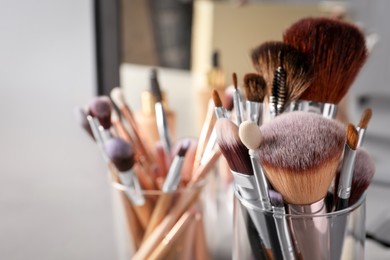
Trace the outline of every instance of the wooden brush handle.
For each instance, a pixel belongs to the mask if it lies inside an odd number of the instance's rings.
[[[141,206],[133,205],[134,206],[134,210],[143,228],[146,230],[147,227],[151,217],[153,209],[151,202],[149,199],[145,198],[145,203],[142,205]]]
[[[196,215],[196,221],[197,223],[195,241],[195,260],[209,260],[210,258],[207,246],[206,237],[204,230],[204,226],[203,219],[202,215],[200,213]]]
[[[171,206],[174,195],[173,193],[165,193],[158,198],[156,205],[154,208],[152,215],[146,229],[145,234],[143,240],[145,241],[151,233],[155,228],[155,227],[159,225],[169,210]]]

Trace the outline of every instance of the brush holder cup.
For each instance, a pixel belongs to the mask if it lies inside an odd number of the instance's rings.
[[[128,188],[112,180],[113,191],[115,227],[116,231],[118,250],[119,254],[118,259],[124,260],[135,259],[194,259],[218,259],[219,252],[215,245],[214,241],[218,230],[216,229],[218,220],[216,201],[217,196],[215,188],[215,179],[211,175],[204,180],[197,184],[191,187],[181,188],[174,192],[169,194],[168,200],[170,205],[167,213],[164,214],[164,218],[159,223],[167,223],[167,219],[174,219],[154,242],[150,244],[155,234],[154,230],[145,240],[144,236],[154,211],[159,200],[166,194],[159,190],[143,191],[143,195],[149,208],[140,210],[128,199]],[[159,224],[152,230],[162,229]],[[171,212],[185,212],[178,214]],[[174,210],[181,207],[181,210]],[[145,247],[145,242],[149,245]],[[149,218],[149,222],[145,220]]]
[[[242,259],[267,259],[339,260],[337,259],[349,260],[364,259],[365,229],[365,195],[353,205],[343,210],[334,212],[324,213],[309,213],[303,209],[306,207],[293,207],[285,205],[285,213],[281,213],[278,209],[268,210],[261,209],[259,202],[248,201],[242,198],[237,190],[235,189],[233,231],[233,259],[237,260]],[[311,205],[311,212],[324,212],[319,209],[326,204],[318,205]]]

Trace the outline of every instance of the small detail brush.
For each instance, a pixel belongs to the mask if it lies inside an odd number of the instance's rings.
[[[90,101],[89,108],[89,114],[94,117],[98,119],[99,123],[100,123],[99,130],[101,133],[103,140],[106,141],[111,138],[110,128],[111,126],[111,112],[112,108],[110,99],[106,96],[97,96],[99,97],[95,97]]]
[[[350,196],[352,179],[354,170],[354,166],[356,157],[356,151],[359,139],[359,135],[354,125],[350,123],[347,128],[346,141],[344,152],[344,156],[342,165],[340,173],[340,178],[337,189],[338,198],[337,199],[336,210],[341,210],[348,207],[348,201]]]
[[[243,117],[243,112],[242,107],[241,96],[238,88],[237,75],[238,74],[234,73],[232,75],[234,90],[233,95],[233,99],[234,107],[236,115],[237,125],[239,125],[242,123]]]
[[[249,73],[244,76],[244,87],[246,99],[247,99],[246,103],[247,119],[261,126],[262,120],[263,108],[263,104],[264,98],[266,94],[266,82],[262,76],[255,73]]]
[[[368,124],[372,116],[372,109],[370,108],[368,108],[363,111],[357,130],[358,130],[359,138],[357,146],[360,147],[363,145],[364,138],[366,130],[368,126]]]

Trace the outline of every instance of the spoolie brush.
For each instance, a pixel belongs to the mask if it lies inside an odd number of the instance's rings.
[[[241,97],[240,93],[238,89],[237,74],[235,73],[232,74],[234,90],[233,95],[233,99],[234,107],[236,115],[237,125],[239,125],[242,123],[243,117],[243,111],[242,106]]]
[[[372,109],[370,108],[368,108],[363,111],[363,112],[359,123],[357,128],[359,136],[359,138],[357,146],[360,147],[363,145],[364,138],[366,130],[368,126],[368,124],[372,116]]]
[[[271,94],[269,98],[269,102],[271,118],[275,118],[274,117],[279,115],[284,111],[284,107],[286,99],[286,71],[280,66],[276,69],[273,81]]]
[[[284,113],[261,127],[263,141],[258,150],[261,163],[272,186],[281,194],[288,205],[289,214],[323,214],[327,212],[324,201],[329,187],[335,175],[343,149],[344,139],[344,128],[340,123],[312,113],[298,112]],[[296,243],[296,247],[304,259],[330,259],[329,251],[327,247],[329,237],[327,220],[320,218],[311,219],[292,219],[291,223]]]
[[[261,116],[263,112],[263,104],[264,98],[266,94],[266,83],[263,77],[255,73],[249,73],[244,76],[244,87],[246,99],[247,99],[246,104],[247,116],[249,120],[259,125],[263,122]]]
[[[313,70],[306,56],[301,52],[292,46],[286,43],[275,41],[266,42],[252,50],[251,56],[253,65],[259,74],[262,75],[267,83],[267,88],[268,90],[267,95],[270,97],[276,70],[281,67],[285,70],[286,76],[285,83],[286,81],[285,107],[292,101],[296,100],[311,83],[313,76]],[[282,55],[283,59],[280,59]]]
[[[302,105],[296,104],[294,109],[306,109],[306,111],[317,109],[316,113],[322,113],[328,117],[334,118],[336,112],[335,107],[346,94],[366,60],[368,54],[363,33],[354,25],[343,21],[327,18],[304,18],[295,23],[286,30],[283,36],[284,42],[290,44],[305,54],[308,58],[310,63],[313,67],[315,77],[308,88],[302,94],[300,99],[307,101],[314,102],[317,104],[306,104],[306,108]],[[324,103],[334,105],[330,107],[323,108]]]

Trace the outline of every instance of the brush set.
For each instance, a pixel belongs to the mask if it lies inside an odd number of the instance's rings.
[[[110,178],[120,197],[125,210],[128,227],[132,239],[134,252],[131,259],[162,259],[166,258],[185,259],[191,259],[195,252],[201,257],[195,259],[207,259],[209,255],[209,250],[206,245],[203,216],[199,200],[202,191],[207,182],[207,175],[213,167],[220,155],[219,150],[212,144],[216,142],[216,136],[212,137],[212,131],[215,123],[214,112],[214,106],[210,106],[210,114],[205,120],[202,133],[198,139],[190,138],[179,139],[175,142],[170,137],[160,88],[155,68],[153,69],[150,78],[152,92],[155,96],[156,124],[160,139],[155,145],[155,150],[150,150],[144,142],[140,131],[142,131],[125,99],[121,88],[117,87],[111,91],[110,96],[98,96],[93,98],[84,109],[79,108],[75,111],[80,124],[97,144],[110,173]],[[218,109],[222,113],[227,113],[221,104]]]
[[[351,225],[356,214],[364,214],[364,210],[356,210],[364,207],[364,195],[372,179],[375,169],[373,161],[367,152],[361,148],[366,130],[372,114],[369,108],[364,111],[357,127],[351,123],[347,125],[336,120],[337,105],[347,93],[365,62],[368,54],[363,33],[356,26],[334,18],[302,18],[285,30],[282,41],[272,41],[263,43],[252,50],[251,57],[255,72],[246,74],[243,78],[244,99],[239,104],[239,98],[235,96],[234,107],[229,119],[225,116],[216,121],[217,143],[230,168],[233,177],[235,196],[242,208],[246,224],[240,227],[246,231],[252,254],[257,259],[342,259],[345,253],[344,241],[357,228],[364,229],[364,223],[358,227]],[[221,104],[214,98],[216,106]],[[235,74],[232,78],[237,81]]]

